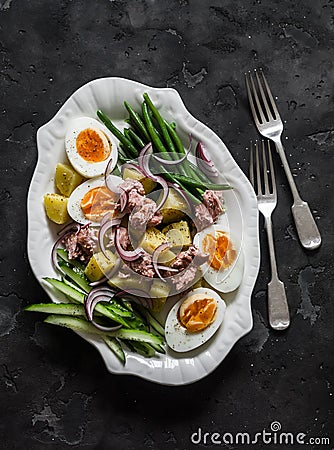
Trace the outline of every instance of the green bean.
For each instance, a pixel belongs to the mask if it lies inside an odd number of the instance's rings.
[[[144,93],[143,96],[154,117],[156,120],[164,139],[169,152],[174,153],[176,152],[176,150],[172,140],[168,131],[164,120],[160,114],[158,110],[154,105],[152,101],[147,93]]]
[[[140,132],[143,136],[146,141],[146,143],[150,141],[150,136],[146,129],[141,117],[140,116],[125,100],[124,104],[129,113],[130,118],[131,122],[133,122],[135,126]]]
[[[140,149],[141,150],[145,145],[145,144],[138,134],[136,134],[134,130],[131,127],[129,130],[128,128],[128,132],[130,139],[131,137],[132,142],[136,143],[136,147]]]
[[[138,156],[138,152],[134,145],[129,141],[119,129],[114,125],[106,114],[104,114],[101,110],[97,110],[97,115],[99,118],[121,143],[126,147],[131,154],[132,157],[136,157]]]
[[[155,129],[151,119],[148,111],[148,107],[145,101],[142,104],[142,110],[144,122],[146,126],[147,130],[151,136],[152,142],[156,150],[161,153],[168,153],[157,133]]]
[[[206,189],[215,190],[228,190],[233,188],[229,185],[225,184],[205,183],[199,182],[189,177],[180,174],[174,173],[170,173],[171,176],[175,178],[178,182],[180,182],[189,187],[192,187],[197,189],[208,190]]]

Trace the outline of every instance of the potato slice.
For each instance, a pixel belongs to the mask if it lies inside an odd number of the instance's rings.
[[[59,194],[52,193],[50,194],[45,194],[44,199],[44,205],[47,216],[50,220],[58,224],[63,224],[69,220],[69,216],[67,210],[67,206],[68,198],[64,196]]]
[[[55,178],[56,187],[59,189],[60,193],[67,197],[70,196],[74,189],[80,184],[84,181],[84,178],[80,175],[70,166],[62,163],[58,163],[56,167]]]
[[[97,281],[103,278],[105,274],[112,270],[117,260],[117,256],[107,249],[106,254],[108,255],[109,259],[105,257],[102,252],[95,253],[90,259],[84,271],[88,279],[92,282]]]
[[[167,199],[162,208],[161,211],[163,218],[163,222],[167,224],[183,219],[187,210],[187,208],[183,200],[177,193],[175,189],[170,188],[169,193]]]
[[[180,248],[191,245],[192,241],[189,226],[187,221],[181,220],[182,221],[172,223],[167,226],[163,228],[162,232],[165,234],[167,242],[171,244],[172,248],[175,247]]]
[[[150,292],[150,294],[153,300],[153,311],[158,312],[162,310],[166,302],[166,300],[169,294],[170,289],[168,285],[162,281],[160,280],[154,280],[151,287]]]

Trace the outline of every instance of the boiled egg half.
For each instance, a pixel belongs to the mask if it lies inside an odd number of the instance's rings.
[[[85,224],[90,223],[94,225],[98,225],[104,215],[108,213],[108,212],[113,213],[116,203],[118,199],[118,195],[110,191],[106,186],[104,177],[100,177],[98,178],[90,179],[80,185],[73,191],[68,200],[67,210],[71,218],[75,221],[81,224]],[[113,185],[121,184],[122,180],[119,176],[108,175],[113,178]]]
[[[165,335],[168,346],[177,352],[185,352],[190,351],[200,346],[209,340],[217,331],[222,323],[226,309],[226,305],[223,299],[214,290],[207,288],[195,288],[173,306],[167,317],[165,325]]]
[[[110,170],[111,172],[117,163],[117,149],[116,144],[112,135],[109,131],[103,124],[92,118],[88,117],[80,117],[71,121],[68,126],[65,139],[65,148],[69,160],[76,171],[86,178],[92,178],[102,175],[105,171],[111,159]]]
[[[240,240],[236,236],[232,236],[225,226],[217,224],[206,228],[194,236],[194,244],[198,246],[203,253],[209,254],[209,259],[202,265],[203,276],[206,281],[215,289],[221,292],[226,293],[231,292],[238,288],[242,281],[244,269],[244,259]]]

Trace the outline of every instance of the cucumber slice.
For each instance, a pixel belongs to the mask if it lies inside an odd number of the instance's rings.
[[[59,280],[52,278],[43,278],[57,289],[66,295],[70,300],[84,304],[86,296],[87,295],[83,294],[70,286]],[[114,321],[121,324],[127,328],[129,328],[128,322],[110,309],[108,309],[102,305],[98,304],[95,309],[95,311],[100,313]]]
[[[148,310],[146,313],[149,324],[151,325],[153,329],[163,337],[165,336],[165,331],[161,324],[154,318]]]
[[[126,360],[125,359],[125,354],[123,349],[119,341],[115,338],[106,336],[106,337],[103,338],[104,341],[107,345],[113,352],[122,363],[125,364]]]
[[[86,292],[84,291],[80,288],[65,277],[62,277],[62,281],[69,286],[70,286],[75,289],[79,291],[85,295],[86,295]]]
[[[160,345],[155,344],[151,343],[150,345],[155,351],[159,353],[164,354],[166,353],[165,349]]]
[[[155,355],[155,352],[154,348],[150,345],[146,343],[126,340],[125,342],[128,347],[129,347],[131,351],[135,352],[145,357],[151,357]]]
[[[49,303],[47,304],[33,304],[28,306],[24,308],[25,311],[36,312],[46,313],[51,314],[59,314],[73,316],[85,316],[85,308],[81,305],[62,303],[58,304],[54,303]]]
[[[59,265],[61,269],[64,273],[66,275],[77,285],[88,294],[91,290],[93,288],[89,285],[89,281],[86,276],[82,273],[80,269],[75,268],[71,268],[67,263],[63,262],[59,262]]]
[[[86,295],[82,293],[73,287],[59,280],[52,278],[47,277],[43,279],[51,284],[54,287],[67,296],[70,300],[81,303],[83,304],[85,300],[86,296]]]
[[[142,342],[157,344],[159,345],[163,343],[162,338],[141,330],[122,329],[111,332],[106,333],[106,332],[101,331],[86,321],[77,317],[56,315],[49,315],[44,321],[44,322],[69,328],[76,331],[84,332],[92,334],[96,334],[101,336],[105,336],[114,337],[120,339],[124,339]]]

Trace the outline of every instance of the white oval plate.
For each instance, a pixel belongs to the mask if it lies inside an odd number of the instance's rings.
[[[220,173],[224,174],[225,180],[234,187],[233,192],[225,191],[224,196],[231,223],[235,223],[242,235],[245,261],[244,277],[241,285],[235,292],[223,295],[227,308],[223,324],[211,340],[199,348],[190,352],[179,354],[168,349],[166,355],[158,355],[152,358],[147,358],[128,352],[125,366],[122,365],[104,343],[97,339],[81,335],[99,350],[109,371],[115,374],[135,375],[154,382],[166,385],[182,385],[194,382],[208,375],[220,364],[236,342],[252,329],[251,295],[258,273],[260,260],[258,230],[258,213],[256,197],[249,182],[219,137],[211,130],[192,116],[185,107],[177,91],[169,88],[157,89],[126,79],[110,77],[98,79],[90,82],[79,89],[69,98],[52,119],[37,131],[38,160],[28,193],[28,256],[34,274],[53,301],[59,301],[62,297],[43,283],[43,277],[58,276],[52,267],[50,253],[59,227],[51,223],[46,217],[43,204],[43,195],[48,192],[55,192],[54,183],[54,173],[57,162],[66,162],[64,143],[66,125],[70,119],[82,116],[96,117],[96,110],[101,109],[111,117],[115,124],[122,128],[127,114],[123,105],[124,99],[139,111],[143,93],[147,92],[165,117],[176,122],[180,136],[187,143],[190,131],[196,141],[200,140],[204,143]],[[164,313],[174,305],[167,303]],[[242,211],[242,222],[236,220]]]

